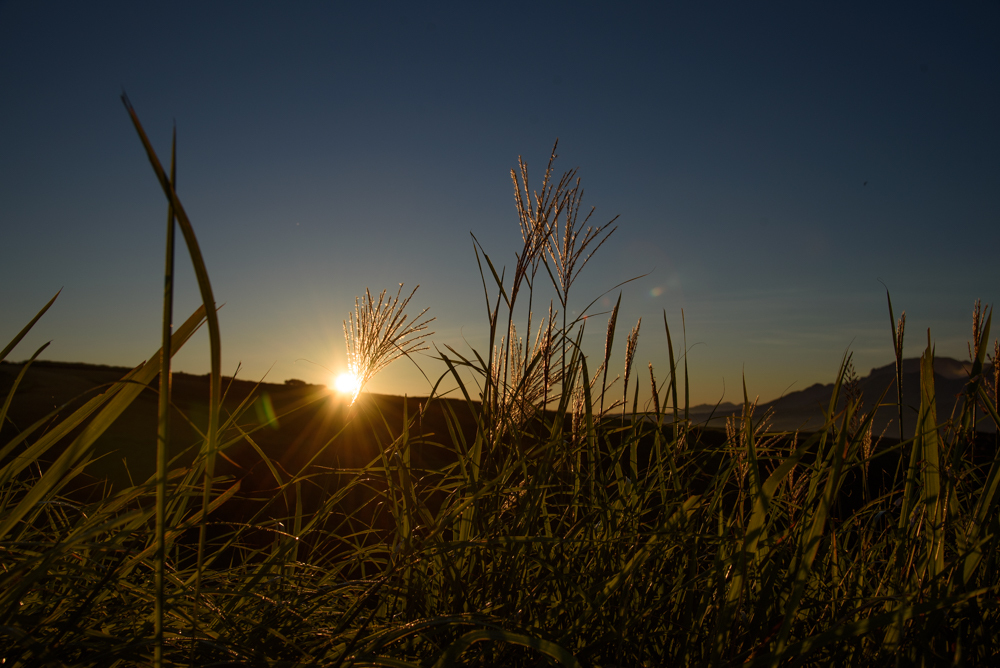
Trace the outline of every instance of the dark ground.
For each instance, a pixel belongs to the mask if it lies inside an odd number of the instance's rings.
[[[223,378],[223,421],[239,411],[241,402],[248,406],[236,421],[282,472],[295,473],[319,452],[313,464],[328,467],[360,467],[370,462],[398,435],[403,421],[403,397],[363,394],[353,408],[325,387],[293,382],[283,384],[261,383]],[[0,443],[54,411],[51,424],[70,414],[76,407],[122,378],[130,369],[86,364],[36,361],[29,369],[12,399],[7,421],[0,430]],[[108,480],[116,487],[144,482],[154,473],[158,392],[158,378],[145,390],[97,441],[90,475]],[[176,456],[200,442],[198,431],[207,428],[208,377],[175,372],[172,379],[171,456]],[[442,455],[433,444],[436,439],[450,442],[443,416],[446,403],[470,430],[470,414],[463,401],[437,400],[414,426],[423,432],[420,448],[413,453],[415,465],[433,466]],[[261,458],[235,428],[225,430],[223,442],[232,441],[219,465],[219,472],[243,478],[273,478]],[[0,397],[6,397],[23,364],[0,363]],[[409,398],[406,402],[410,416],[419,412],[426,399]],[[357,414],[352,427],[342,431],[348,409]],[[53,460],[58,448],[44,459]]]
[[[307,506],[313,506],[338,483],[337,470],[361,468],[374,460],[399,436],[403,423],[404,401],[400,396],[363,394],[354,407],[325,387],[290,381],[283,384],[261,383],[224,378],[223,420],[239,412],[241,404],[247,407],[236,421],[272,463],[285,481],[304,471],[314,474],[302,495]],[[125,368],[71,363],[35,361],[12,399],[7,422],[0,430],[0,444],[55,410],[52,425],[94,394],[105,390],[130,370]],[[91,494],[100,494],[147,481],[154,473],[158,392],[156,379],[100,438],[95,447],[95,461],[88,469]],[[437,400],[425,408],[426,398],[406,398],[407,415],[423,414],[413,425],[410,441],[411,465],[416,475],[430,474],[455,460],[444,412],[451,411],[467,440],[474,438],[475,424],[468,406],[460,400]],[[207,423],[208,377],[177,373],[173,375],[172,456],[178,456],[177,466],[189,460]],[[276,495],[279,483],[259,453],[236,428],[224,430],[224,456],[218,461],[217,474],[241,480],[243,498],[267,499]],[[815,425],[828,403],[832,386],[817,385],[758,407],[758,419],[769,406],[776,410],[775,428],[792,430]],[[935,363],[939,423],[949,416],[967,376],[963,363],[941,357]],[[894,371],[892,366],[875,369],[859,382],[865,397],[877,396],[888,386],[887,401],[895,402]],[[907,432],[911,434],[919,401],[919,371],[909,360],[904,367]],[[885,433],[880,448],[889,450],[896,441],[895,403],[879,410],[874,436]],[[891,454],[870,472],[872,487],[882,487],[895,472],[897,455]],[[0,363],[0,397],[6,397],[23,364]],[[711,428],[698,431],[702,446],[712,449],[725,439],[722,429]],[[982,434],[978,449],[988,449],[979,455],[991,461],[996,436]],[[286,516],[292,509],[279,502],[273,509],[276,515]],[[355,419],[345,428],[347,412],[353,410]],[[43,458],[50,461],[59,453],[57,447]],[[696,422],[707,417],[696,410],[692,416]],[[722,406],[722,414],[735,408]]]

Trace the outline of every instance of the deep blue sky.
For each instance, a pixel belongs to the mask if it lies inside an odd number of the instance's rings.
[[[64,293],[13,358],[21,359],[49,338],[47,358],[133,366],[158,348],[165,202],[120,101],[124,87],[164,160],[174,119],[179,133],[179,192],[198,234],[221,309],[224,370],[252,378],[326,380],[327,372],[301,358],[335,369],[344,364],[342,322],[362,290],[421,284],[413,303],[430,307],[438,344],[482,346],[487,321],[470,231],[496,260],[511,265],[520,240],[508,172],[523,155],[537,186],[554,139],[560,138],[557,171],[577,167],[598,222],[620,215],[620,228],[587,268],[575,289],[577,309],[617,282],[649,272],[623,289],[617,367],[627,328],[643,317],[636,363],[666,372],[662,311],[679,330],[681,308],[686,316],[694,401],[738,400],[744,370],[749,391],[765,399],[831,379],[845,350],[852,349],[860,371],[892,361],[883,280],[907,316],[907,355],[919,355],[930,326],[939,354],[964,357],[974,299],[997,302],[1000,228],[1000,3],[636,3],[626,10],[607,3],[459,3],[422,8],[410,3],[92,3],[6,1],[0,9],[0,340],[7,342],[61,286]],[[400,361],[371,384],[372,391],[423,393],[427,385],[409,364]],[[200,337],[177,356],[180,371],[207,372],[207,339]],[[199,303],[189,265],[181,262],[178,322]],[[588,329],[595,354],[600,352],[604,317]],[[436,376],[441,366],[426,359],[427,374]]]

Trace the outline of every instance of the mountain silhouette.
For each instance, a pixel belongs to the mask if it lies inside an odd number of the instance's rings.
[[[821,428],[825,421],[824,414],[828,412],[834,385],[817,383],[802,390],[791,392],[775,400],[759,404],[754,412],[755,421],[770,412],[769,426],[771,430],[809,432]],[[871,369],[868,375],[857,379],[862,398],[862,411],[866,413],[874,409],[873,436],[899,437],[895,363]],[[947,357],[935,357],[934,366],[937,419],[940,424],[952,415],[970,378],[971,363]],[[904,436],[908,438],[914,434],[920,402],[920,358],[903,359],[902,370]],[[691,408],[694,421],[705,421],[712,415],[711,424],[718,427],[727,417],[741,414],[742,406],[726,402],[713,411],[712,405],[699,405]],[[977,423],[977,430],[992,433],[996,431],[996,425],[987,417]],[[984,371],[984,377],[992,383],[993,367],[989,364]],[[837,410],[845,406],[843,392]],[[883,403],[875,407],[881,397]]]

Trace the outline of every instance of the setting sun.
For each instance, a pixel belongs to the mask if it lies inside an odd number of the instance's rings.
[[[360,382],[356,374],[349,372],[344,372],[334,378],[331,383],[330,387],[340,393],[355,396],[358,390]]]

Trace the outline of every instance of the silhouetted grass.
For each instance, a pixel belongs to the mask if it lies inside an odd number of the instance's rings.
[[[863,412],[847,356],[838,373],[824,428],[810,435],[771,433],[744,391],[744,413],[721,434],[689,420],[686,347],[676,353],[664,313],[669,366],[659,386],[649,364],[654,410],[640,409],[630,378],[640,325],[627,336],[622,388],[608,394],[618,307],[611,314],[602,361],[594,369],[581,348],[584,321],[565,318],[573,280],[610,232],[603,226],[579,234],[575,221],[582,193],[573,171],[553,185],[550,164],[540,193],[530,193],[525,164],[515,182],[523,245],[510,282],[476,243],[488,312],[489,350],[436,350],[442,374],[416,411],[404,400],[401,417],[355,408],[341,432],[288,472],[257,443],[247,401],[224,413],[215,304],[194,234],[173,186],[129,108],[169,203],[167,278],[172,279],[172,230],[176,218],[193,259],[204,304],[171,335],[171,279],[165,295],[163,351],[61,420],[43,419],[0,446],[0,648],[5,665],[312,665],[335,666],[560,665],[564,666],[988,664],[996,656],[1000,465],[995,446],[987,459],[975,458],[977,420],[997,422],[997,373],[984,377],[991,319],[976,305],[970,380],[955,414],[943,420],[936,413],[932,342],[923,351],[917,435],[903,442],[872,441],[873,406]],[[163,378],[156,475],[86,504],[69,493],[93,456],[93,442],[158,375]],[[168,462],[169,358],[206,319],[210,328],[212,370],[207,425],[197,450]],[[423,321],[403,315],[409,299],[377,307],[369,294],[347,331],[352,364],[371,373],[421,344]],[[250,447],[274,482],[271,494],[244,494],[238,481],[216,472],[216,457]],[[519,339],[515,328],[517,298],[532,300],[548,273],[562,313],[550,305],[533,344]],[[378,454],[360,465],[317,468],[318,457],[360,428],[378,443]],[[896,320],[889,306],[897,368],[901,365],[904,320]],[[437,396],[440,384],[458,385],[463,404]],[[445,429],[428,433],[422,420],[440,410]],[[16,396],[24,369],[0,408],[0,424]],[[1,353],[5,358],[51,303]],[[272,417],[287,420],[300,405]]]

